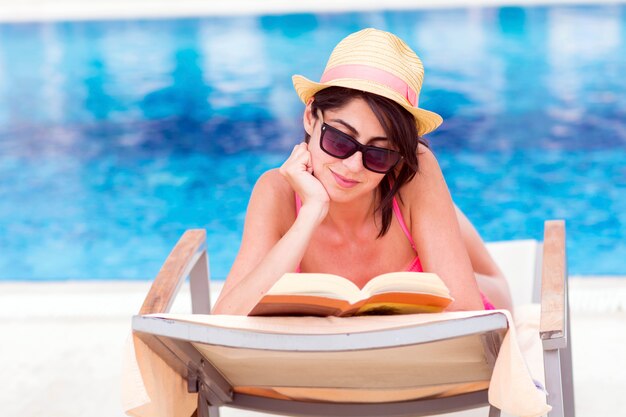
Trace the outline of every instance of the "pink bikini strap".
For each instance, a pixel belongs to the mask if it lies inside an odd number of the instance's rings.
[[[395,196],[394,195],[393,202],[393,211],[396,216],[401,227],[404,233],[407,237],[413,249],[417,252],[414,241],[410,232],[405,222]]]
[[[302,205],[302,202],[300,198],[297,193],[294,193],[295,197],[296,211],[296,216],[297,216]]]
[[[296,212],[296,216],[297,216],[302,205],[302,202],[300,198],[297,194],[298,193],[294,193],[295,197]],[[301,272],[301,269],[299,264],[295,272],[297,273]]]

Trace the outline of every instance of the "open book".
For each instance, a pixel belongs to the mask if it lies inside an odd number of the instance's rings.
[[[317,273],[286,273],[273,285],[248,315],[253,316],[290,315],[334,316],[345,316],[373,314],[403,314],[441,312],[454,300],[450,296],[449,291],[441,279],[436,274],[420,272],[394,272],[380,275],[372,279],[361,289],[351,281],[338,275]]]

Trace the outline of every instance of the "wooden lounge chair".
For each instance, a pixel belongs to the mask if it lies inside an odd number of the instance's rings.
[[[503,311],[344,318],[303,318],[247,317],[210,315],[209,280],[204,230],[190,230],[185,233],[172,251],[155,280],[138,315],[133,318],[133,330],[136,337],[187,382],[187,392],[198,395],[192,404],[198,417],[217,416],[221,405],[269,413],[306,416],[413,416],[432,415],[486,406],[491,401],[489,417],[500,415],[500,393],[509,389],[501,374],[502,364],[494,374],[505,348],[510,358],[512,347],[507,343],[511,322],[510,316]],[[537,300],[541,302],[541,336],[550,416],[574,416],[571,365],[564,222],[550,221],[545,224],[541,273],[535,283]],[[190,282],[193,315],[168,315],[178,290],[188,275]],[[534,255],[538,246],[526,246],[526,254]],[[504,247],[497,245],[491,249],[497,254]],[[493,378],[500,378],[500,382],[494,385]]]

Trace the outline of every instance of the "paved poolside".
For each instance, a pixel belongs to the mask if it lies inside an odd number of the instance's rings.
[[[0,408],[2,416],[33,417],[43,415],[70,417],[79,416],[105,417],[123,416],[120,403],[119,384],[123,346],[130,329],[130,317],[137,312],[149,287],[150,282],[110,282],[0,283],[0,345],[3,353],[0,357]],[[618,278],[576,278],[571,280],[570,292],[572,315],[573,354],[577,417],[617,416],[626,409],[626,397],[622,394],[626,383],[626,354],[623,348],[626,344],[626,277]],[[190,311],[186,286],[174,306],[174,311]],[[247,416],[253,413],[227,409],[221,414],[226,417]],[[465,416],[487,415],[481,409]]]

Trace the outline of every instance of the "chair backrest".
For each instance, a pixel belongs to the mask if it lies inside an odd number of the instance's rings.
[[[540,296],[541,255],[542,247],[541,243],[535,240],[511,240],[513,241],[490,242],[486,245],[488,250],[504,274],[508,281],[512,296],[514,305],[521,305],[539,302]]]

